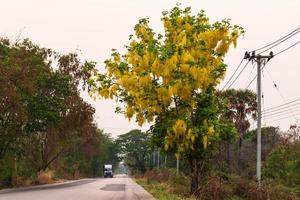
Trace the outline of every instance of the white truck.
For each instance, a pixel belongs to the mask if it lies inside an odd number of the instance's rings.
[[[103,172],[104,178],[110,177],[111,179],[113,176],[113,166],[110,164],[105,164],[104,167],[104,171]]]

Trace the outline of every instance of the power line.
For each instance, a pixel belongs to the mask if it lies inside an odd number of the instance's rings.
[[[282,120],[284,119],[291,118],[295,116],[299,116],[300,114],[300,113],[296,113],[298,114],[288,116],[281,118],[273,120],[267,122],[265,123],[269,123]]]
[[[264,112],[265,108],[264,95],[263,86],[262,88],[262,105],[263,111],[261,112]],[[262,115],[264,123],[266,123],[266,116],[264,115]],[[264,72],[263,74],[263,79],[264,77]]]
[[[300,41],[297,42],[290,46],[275,54],[274,56],[276,56],[286,51],[300,43]]]
[[[296,29],[286,35],[271,43],[257,49],[253,50],[254,51],[258,51],[268,47],[284,39],[300,29],[300,27],[297,27]]]
[[[254,81],[257,77],[257,73],[255,76],[247,86],[246,88],[247,90]],[[260,69],[263,70],[264,69],[267,63],[265,63],[263,67]]]
[[[230,78],[224,86],[221,91],[223,91],[228,84],[231,80],[240,67],[243,62],[244,58],[243,57],[238,66]]]
[[[288,105],[289,104],[296,103],[294,102],[300,101],[300,99],[296,99],[296,100],[291,101],[280,105],[269,108],[264,111],[267,112],[271,112],[271,110],[284,106]],[[300,102],[298,103],[296,104],[300,104]],[[291,104],[290,106],[292,106]]]
[[[284,110],[289,109],[293,108],[292,107],[300,105],[300,102],[290,105],[287,105],[283,107],[275,109],[276,110],[265,111],[264,113],[265,115],[269,115],[270,113],[274,113],[275,112]]]
[[[258,54],[260,54],[270,50],[271,49],[279,45],[292,37],[299,33],[300,33],[300,31],[294,33],[293,34],[281,41],[275,44],[263,51]]]
[[[253,66],[250,73],[249,74],[248,78],[246,80],[245,84],[247,84],[247,83],[249,80],[254,70],[255,66],[253,63],[252,67]],[[248,85],[246,85],[246,86],[247,86]]]
[[[278,115],[283,115],[290,114],[293,109],[293,112],[298,111],[300,111],[299,107],[300,108],[299,106],[297,107],[285,110],[279,111],[274,113],[268,114],[263,115],[263,116],[267,116],[269,118],[276,117]]]
[[[299,40],[298,42],[297,42],[290,46],[275,54],[274,53],[274,57],[286,51],[299,44],[300,42]],[[255,75],[255,76],[247,86],[246,89],[248,89],[255,79],[256,79],[257,75]],[[262,71],[264,69],[266,64],[262,67]]]
[[[283,95],[281,91],[280,91],[278,86],[275,82],[271,75],[271,73],[266,69],[268,68],[265,68],[267,72],[267,73],[272,81],[274,86],[275,87],[277,92],[278,92],[284,103],[286,103],[286,100]],[[291,110],[291,113],[294,114],[294,112],[295,111]],[[296,117],[295,115],[295,119],[296,121]]]
[[[250,61],[249,59],[248,61],[244,66],[240,72],[234,80],[230,85],[228,88],[230,88],[235,82],[241,74],[243,72]]]

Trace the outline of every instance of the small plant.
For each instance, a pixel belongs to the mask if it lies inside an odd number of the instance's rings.
[[[40,171],[39,171],[37,175],[37,180],[38,184],[49,184],[54,182],[54,174],[55,174],[54,170],[47,170],[43,171],[44,170]]]

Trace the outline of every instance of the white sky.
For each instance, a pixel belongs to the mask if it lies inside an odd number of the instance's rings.
[[[228,69],[225,81],[230,77],[246,51],[252,50],[274,41],[298,27],[300,23],[300,0],[212,0],[186,0],[182,1],[166,0],[51,0],[0,0],[0,35],[15,39],[20,33],[22,38],[29,37],[33,42],[56,50],[65,53],[80,49],[82,59],[92,60],[98,62],[98,67],[103,66],[103,61],[109,57],[111,48],[121,49],[128,41],[129,34],[133,33],[133,28],[140,18],[149,17],[153,28],[157,32],[161,32],[162,28],[160,20],[162,11],[172,9],[177,3],[181,3],[185,6],[191,6],[194,13],[204,8],[212,22],[226,18],[232,18],[232,23],[241,25],[246,31],[245,37],[239,40],[237,48],[231,50],[226,59]],[[267,72],[264,72],[263,87],[265,109],[300,98],[300,93],[298,85],[300,74],[300,45],[272,59],[266,67],[278,86],[280,94],[273,85]],[[107,100],[98,100],[94,102],[85,93],[84,98],[90,102],[96,109],[96,118],[99,128],[103,128],[114,136],[125,133],[134,128],[139,128],[133,121],[129,122],[121,114],[114,114],[115,102]],[[233,87],[238,88],[245,88],[252,66],[249,65]],[[268,124],[278,126],[286,130],[290,124],[295,123],[297,117],[287,119]],[[275,53],[284,48],[300,40],[300,33],[283,45],[273,50]],[[141,129],[146,130],[150,125],[146,125]],[[255,90],[255,82],[250,88]],[[278,118],[270,118],[265,121],[273,120]],[[300,113],[295,110],[294,114]],[[254,69],[252,76],[256,73]]]

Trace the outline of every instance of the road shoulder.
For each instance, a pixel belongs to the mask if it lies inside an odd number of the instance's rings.
[[[0,194],[4,194],[18,192],[31,191],[38,190],[55,189],[69,187],[77,186],[78,185],[87,184],[95,181],[97,179],[86,178],[84,179],[75,180],[69,181],[65,181],[67,182],[49,184],[39,185],[24,187],[16,188],[4,189],[0,190]]]

